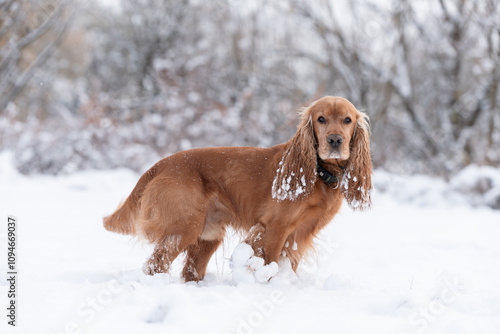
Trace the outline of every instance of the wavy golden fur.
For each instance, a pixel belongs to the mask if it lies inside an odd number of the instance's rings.
[[[360,210],[371,207],[371,165],[368,118],[344,98],[327,96],[315,102],[301,111],[297,132],[288,142],[270,148],[236,147],[205,148],[180,152],[161,160],[143,175],[126,201],[111,215],[104,218],[104,228],[118,233],[136,235],[155,245],[155,250],[144,266],[145,273],[150,274],[168,271],[171,263],[182,251],[187,253],[183,276],[187,281],[203,279],[209,259],[222,242],[227,226],[247,232],[245,242],[252,246],[256,256],[262,257],[267,264],[278,260],[280,256],[288,256],[295,271],[304,255],[312,247],[314,238],[323,227],[330,222],[339,210],[344,197],[352,208]],[[317,175],[318,165],[336,178],[326,183]]]

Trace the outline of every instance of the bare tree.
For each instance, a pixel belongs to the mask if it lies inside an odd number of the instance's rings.
[[[70,22],[66,10],[71,0],[48,0],[38,4],[34,4],[30,1],[21,1],[10,0],[0,3],[0,76],[2,80],[0,84],[0,113],[4,112],[9,102],[13,101],[23,90],[35,71],[44,65],[61,42]]]
[[[328,0],[314,4],[299,0],[289,2],[297,15],[311,27],[312,36],[318,41],[320,52],[314,49],[299,50],[298,55],[307,58],[324,72],[318,78],[318,87],[328,87],[328,91],[340,92],[350,98],[359,106],[366,107],[373,121],[375,161],[386,166],[391,156],[398,155],[405,171],[438,171],[443,174],[447,174],[471,163],[500,163],[497,152],[499,127],[498,116],[499,46],[498,30],[500,25],[498,19],[499,5],[494,1],[480,2],[469,0],[441,0],[433,4],[419,5],[408,0],[400,1],[390,6],[367,2],[352,2],[348,5],[334,2]],[[339,6],[350,19],[346,20],[336,11]],[[370,25],[376,27],[376,33],[370,33]]]
[[[70,163],[79,168],[128,166],[138,170],[150,159],[190,147],[217,145],[272,145],[286,140],[295,130],[297,108],[325,94],[345,96],[367,112],[372,120],[374,165],[409,173],[416,171],[449,174],[471,163],[498,165],[500,161],[500,21],[500,5],[494,0],[441,0],[432,2],[356,0],[320,0],[254,1],[245,5],[237,1],[151,0],[123,1],[119,10],[105,10],[97,4],[81,6],[76,22],[68,36],[78,27],[82,39],[73,39],[70,49],[85,56],[89,61],[75,61],[64,55],[64,35],[70,21],[70,0],[45,0],[41,8],[28,1],[0,1],[0,115],[6,115],[5,109],[15,110],[17,121],[32,120],[22,124],[24,135],[0,118],[2,148],[12,147],[24,153],[18,157],[21,170],[57,173]],[[68,76],[67,69],[78,67],[78,71]]]
[[[491,2],[487,3],[465,0],[448,1],[440,0],[439,6],[426,8],[425,15],[417,15],[414,3],[406,1],[399,12],[393,14],[393,23],[398,35],[394,49],[398,50],[396,63],[401,65],[394,74],[385,77],[390,83],[404,110],[410,117],[412,126],[419,134],[417,141],[407,138],[409,150],[422,152],[421,158],[427,163],[431,170],[439,170],[444,173],[454,171],[473,162],[478,163],[488,163],[489,152],[495,149],[492,139],[492,129],[499,126],[492,117],[499,112],[498,105],[498,39],[494,46],[491,37],[493,31],[498,30],[498,4]],[[404,90],[396,79],[403,77],[410,89]]]

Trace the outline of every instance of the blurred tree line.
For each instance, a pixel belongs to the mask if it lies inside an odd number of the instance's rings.
[[[0,0],[0,150],[14,150],[17,167],[23,173],[59,173],[76,169],[126,166],[140,171],[165,154],[194,147],[232,145],[270,146],[287,140],[295,131],[297,109],[324,95],[345,96],[371,117],[373,158],[376,166],[403,173],[424,172],[448,175],[470,164],[500,166],[500,4],[495,0],[384,1],[380,0],[264,1],[221,0],[213,1],[181,0],[122,0],[116,8],[103,5],[99,1],[81,2],[74,0]]]

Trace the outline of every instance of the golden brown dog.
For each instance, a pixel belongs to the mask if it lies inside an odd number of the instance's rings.
[[[295,271],[305,252],[313,246],[313,239],[322,228],[331,221],[340,208],[344,197],[352,208],[361,210],[371,206],[371,173],[372,166],[369,147],[369,131],[368,118],[344,98],[328,96],[320,99],[300,112],[301,119],[296,134],[288,142],[270,148],[236,147],[205,148],[179,152],[158,162],[142,176],[126,201],[111,215],[104,218],[104,227],[110,231],[142,237],[155,245],[155,250],[144,266],[145,274],[168,272],[171,262],[183,251],[187,253],[183,275],[186,281],[203,279],[209,259],[222,242],[228,226],[248,232],[245,242],[252,246],[256,256],[262,257],[267,264],[278,260],[280,255],[288,256]]]

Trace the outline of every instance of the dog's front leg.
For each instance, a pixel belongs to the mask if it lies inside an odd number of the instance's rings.
[[[286,237],[285,229],[281,229],[279,224],[275,222],[271,224],[258,223],[251,228],[244,242],[248,244],[253,248],[255,256],[263,258],[266,265],[274,262],[278,262]]]

